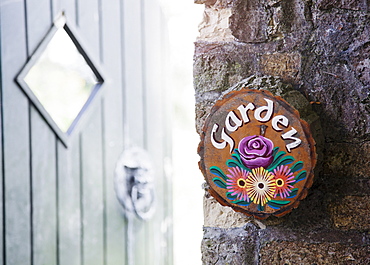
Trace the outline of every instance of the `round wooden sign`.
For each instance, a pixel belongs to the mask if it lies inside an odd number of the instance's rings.
[[[214,105],[204,127],[201,141],[198,151],[201,158],[199,165],[209,186],[209,192],[221,205],[231,206],[234,210],[263,219],[271,215],[282,216],[298,206],[300,200],[306,197],[308,188],[312,185],[313,177],[313,171],[316,161],[315,142],[312,138],[308,124],[300,118],[299,113],[283,99],[263,90],[244,89],[240,91],[234,91],[227,94]]]

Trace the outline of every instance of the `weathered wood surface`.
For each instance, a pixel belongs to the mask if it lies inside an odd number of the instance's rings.
[[[200,166],[209,187],[209,192],[223,205],[227,205],[238,211],[263,219],[272,215],[282,216],[288,213],[298,206],[300,200],[306,197],[308,189],[312,185],[314,168],[316,163],[316,147],[308,123],[300,119],[299,112],[280,97],[275,96],[268,91],[243,88],[239,91],[233,91],[226,94],[212,108],[204,126],[199,151],[201,157]]]

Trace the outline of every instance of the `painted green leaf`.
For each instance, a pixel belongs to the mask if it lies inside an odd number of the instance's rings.
[[[238,149],[234,149],[234,154],[233,152],[232,157],[238,161],[238,162],[242,163]]]
[[[211,173],[220,177],[224,180],[226,181],[228,178],[222,171],[219,167],[215,166],[211,166],[213,167],[210,167],[210,171]]]
[[[225,189],[226,189],[226,183],[224,181],[217,177],[216,177],[212,179],[215,184],[219,187]]]
[[[287,152],[281,151],[277,153],[274,157],[274,159],[272,163],[268,166],[267,170],[270,171],[277,167],[279,163],[286,153]]]
[[[248,168],[242,163],[238,149],[234,149],[234,153],[232,155],[232,159],[227,160],[226,165],[229,167],[236,167],[236,166],[245,170],[248,172],[252,170]]]
[[[277,153],[275,157],[274,155],[274,158],[273,163],[277,162],[276,163],[285,155],[286,155],[286,152],[285,151],[281,151]]]
[[[290,201],[282,201],[272,200],[267,203],[271,208],[275,209],[279,209],[283,206],[290,203]]]
[[[276,200],[271,200],[267,203],[272,203],[277,204],[282,206],[290,203],[290,201],[286,201],[278,200],[280,201]]]
[[[230,160],[227,160],[226,165],[229,167],[241,167],[241,164],[239,162],[232,159],[228,159]]]
[[[257,207],[258,211],[264,211],[265,209],[265,207],[259,204],[258,205]]]
[[[291,190],[291,192],[287,198],[290,198],[288,199],[293,198],[297,195],[299,189],[297,188],[295,188]]]
[[[291,156],[287,156],[283,158],[279,161],[278,166],[290,164],[290,163],[294,162],[295,158],[294,160],[294,157]]]
[[[301,172],[295,177],[296,183],[300,181],[305,179],[307,175],[307,173],[305,170]]]
[[[277,153],[279,149],[279,147],[275,147],[273,150],[272,156],[273,156],[274,158]]]
[[[291,168],[291,171],[294,172],[298,171],[302,169],[304,164],[303,163],[302,161],[300,161],[296,162]]]
[[[285,156],[276,161],[271,164],[267,169],[269,171],[271,171],[278,167],[278,166],[290,164],[290,163],[294,162],[294,158],[291,156]]]
[[[232,201],[232,203],[242,206],[246,206],[250,205],[251,202],[249,202],[242,200],[237,200],[237,195],[232,195],[232,193],[231,192],[227,192],[226,195],[227,198]]]
[[[250,202],[245,201],[241,200],[236,201],[232,202],[234,203],[241,206],[248,206],[252,203]]]
[[[226,196],[228,199],[233,201],[237,199],[237,195],[232,195],[232,193],[231,192],[227,192],[226,195]]]

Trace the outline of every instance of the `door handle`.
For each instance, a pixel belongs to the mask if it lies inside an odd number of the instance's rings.
[[[123,151],[123,152],[119,158],[116,166],[114,182],[114,187],[118,200],[123,207],[126,216],[130,217],[134,216],[145,221],[151,218],[155,210],[154,174],[153,169],[152,162],[148,154],[143,148],[133,147]]]

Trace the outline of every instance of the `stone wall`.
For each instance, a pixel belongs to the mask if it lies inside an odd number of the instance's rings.
[[[370,3],[365,0],[319,0],[315,1],[291,0],[194,0],[199,4],[205,4],[204,18],[199,28],[200,35],[195,44],[194,67],[194,84],[196,95],[196,130],[200,133],[205,119],[214,103],[222,93],[243,79],[255,75],[263,82],[265,76],[276,76],[302,94],[311,104],[313,109],[320,117],[324,139],[320,156],[321,171],[316,174],[314,183],[306,199],[301,202],[298,208],[282,218],[269,218],[263,221],[254,220],[219,204],[206,193],[204,200],[205,221],[204,226],[204,238],[202,244],[203,264],[370,264],[370,88]]]

